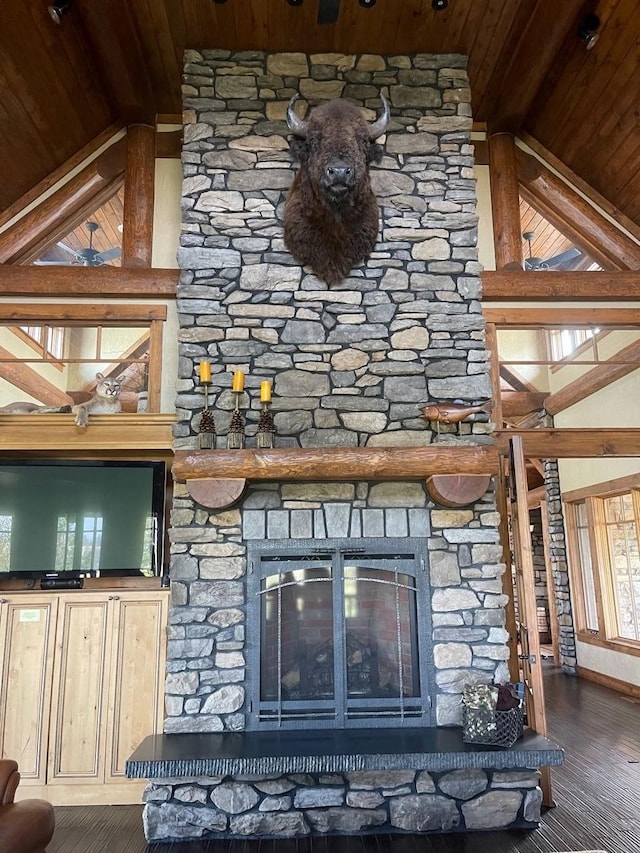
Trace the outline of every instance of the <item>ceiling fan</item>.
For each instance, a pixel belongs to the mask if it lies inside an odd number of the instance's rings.
[[[89,246],[76,250],[67,245],[61,241],[55,243],[59,248],[71,255],[73,259],[67,262],[52,260],[38,260],[34,262],[39,265],[70,265],[99,266],[104,264],[108,261],[121,257],[121,249],[116,247],[100,252],[93,248],[93,235],[101,227],[96,221],[88,221],[85,226],[89,234]]]
[[[524,259],[524,269],[528,271],[550,270],[559,268],[560,266],[569,262],[582,256],[582,253],[577,248],[573,247],[548,259],[539,258],[532,255],[532,242],[535,237],[535,232],[527,231],[522,234],[523,238],[528,242],[529,256]]]

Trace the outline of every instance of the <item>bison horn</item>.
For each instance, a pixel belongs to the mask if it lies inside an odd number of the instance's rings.
[[[382,94],[381,98],[383,103],[383,111],[376,121],[369,126],[369,138],[372,142],[384,134],[388,126],[390,118],[390,108],[387,100]]]
[[[294,110],[294,106],[299,97],[298,94],[294,94],[289,103],[287,110],[287,124],[290,130],[296,135],[303,138],[307,137],[308,121],[299,119]]]

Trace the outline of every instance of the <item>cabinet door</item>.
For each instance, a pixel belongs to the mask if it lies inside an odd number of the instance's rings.
[[[111,673],[107,728],[107,763],[105,777],[107,782],[124,779],[124,764],[133,751],[145,737],[162,730],[166,643],[166,630],[168,606],[168,595],[166,590],[143,593],[124,593],[113,596],[114,615],[111,654]]]
[[[23,785],[44,784],[46,779],[48,726],[57,601],[53,596],[32,595],[7,595],[0,599],[0,757],[15,759],[19,764]]]
[[[111,628],[111,602],[106,595],[82,593],[60,595],[56,639],[56,651],[53,681],[48,783],[62,782],[87,784],[103,782],[106,735],[105,695],[109,677],[109,639]]]

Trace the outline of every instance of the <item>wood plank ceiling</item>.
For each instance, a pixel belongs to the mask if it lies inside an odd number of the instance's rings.
[[[212,48],[248,50],[401,54],[426,53],[467,53],[475,120],[495,130],[526,131],[640,227],[640,48],[640,19],[636,0],[451,0],[443,11],[433,10],[431,0],[381,0],[365,6],[357,0],[341,0],[338,20],[332,24],[317,24],[319,0],[306,0],[294,6],[285,0],[73,0],[58,26],[49,17],[46,0],[4,0],[0,5],[0,221],[4,212],[102,134],[133,122],[175,118],[181,111],[180,92],[182,57],[185,48]],[[595,11],[601,17],[600,40],[589,52],[576,33],[585,13]]]

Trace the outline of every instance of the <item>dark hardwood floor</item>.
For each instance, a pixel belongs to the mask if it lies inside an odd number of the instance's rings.
[[[565,764],[551,773],[556,808],[545,811],[540,827],[534,831],[501,832],[421,836],[411,835],[375,835],[292,840],[222,841],[146,845],[141,826],[141,808],[137,806],[103,807],[56,807],[57,828],[47,853],[547,853],[601,848],[611,853],[640,853],[640,704],[600,686],[565,676],[547,663],[546,682],[549,736],[565,749]]]

